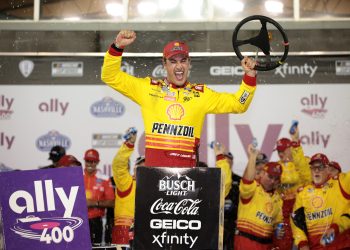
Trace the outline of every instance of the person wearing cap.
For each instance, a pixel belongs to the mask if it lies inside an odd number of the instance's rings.
[[[298,189],[292,215],[292,229],[295,242],[299,249],[307,250],[310,249],[324,249],[326,244],[328,249],[350,249],[349,238],[344,242],[344,236],[343,232],[350,226],[349,204],[350,198],[350,172],[344,173],[338,176],[330,177],[328,170],[330,163],[327,156],[321,153],[317,153],[311,157],[310,163],[310,167],[312,174],[312,183]],[[334,234],[334,239],[327,243],[323,237],[328,237]]]
[[[273,239],[274,229],[277,224],[282,222],[282,201],[275,189],[279,182],[282,174],[282,166],[277,162],[268,162],[266,163],[258,180],[255,179],[256,175],[256,159],[259,152],[250,144],[248,147],[248,162],[240,184],[240,194],[238,211],[237,226],[234,242],[235,244],[234,249],[240,250],[247,249],[269,250],[273,248]],[[283,237],[282,232],[278,237]]]
[[[225,145],[221,143],[214,143],[213,147],[216,159],[216,166],[222,169],[225,175],[225,193],[224,216],[224,226],[223,245],[223,249],[233,249],[234,243],[234,233],[236,229],[236,224],[238,207],[239,199],[239,184],[241,180],[241,177],[233,172],[232,169],[234,162],[234,158],[232,153],[227,151]]]
[[[77,158],[72,155],[65,155],[61,157],[61,158],[57,163],[56,167],[59,168],[63,167],[67,167],[82,166],[81,162],[78,161]]]
[[[46,169],[58,167],[57,166],[58,161],[62,158],[60,157],[64,156],[66,153],[65,148],[61,146],[57,145],[52,147],[49,153],[49,157],[48,159],[52,161],[52,164],[48,165],[49,166],[40,167],[40,169]]]
[[[114,215],[115,217],[112,235],[112,243],[116,244],[127,245],[132,238],[130,238],[129,231],[134,221],[135,200],[136,182],[136,168],[144,165],[145,160],[145,156],[140,156],[136,159],[132,176],[130,172],[130,157],[134,151],[134,147],[137,137],[137,133],[133,133],[122,145],[113,159],[112,165],[113,177],[116,185],[115,202]]]
[[[256,87],[256,80],[255,61],[247,57],[242,60],[241,64],[245,74],[237,92],[231,94],[227,93],[219,93],[210,89],[204,84],[196,84],[188,82],[188,77],[191,65],[188,45],[182,41],[171,41],[163,48],[163,65],[167,73],[167,78],[160,80],[156,80],[149,77],[139,78],[129,75],[121,70],[121,64],[123,49],[133,43],[136,38],[136,32],[128,30],[121,30],[105,55],[101,78],[103,82],[140,105],[145,129],[145,144],[146,166],[159,167],[195,167],[198,159],[198,151],[202,127],[206,114],[235,113],[242,113],[247,110],[253,98]]]
[[[255,179],[258,180],[260,179],[260,175],[262,172],[265,165],[268,161],[268,159],[267,155],[263,153],[259,153],[256,158],[256,167],[255,165],[256,171],[256,175]]]
[[[88,215],[90,231],[90,236],[92,244],[99,244],[102,242],[103,228],[103,224],[102,219],[105,215],[105,211],[107,207],[114,207],[114,200],[115,196],[113,187],[109,177],[102,174],[98,171],[97,166],[100,161],[99,153],[94,149],[90,149],[85,152],[84,157],[85,164],[84,173],[84,181],[88,210]]]
[[[277,151],[280,163],[283,169],[281,180],[278,191],[280,192],[283,202],[282,210],[283,212],[285,237],[281,240],[276,239],[276,244],[280,250],[290,250],[293,246],[293,240],[292,231],[290,223],[290,218],[298,188],[305,185],[310,184],[312,180],[311,173],[309,166],[309,158],[305,156],[299,140],[299,128],[297,125],[293,134],[290,133],[291,139],[286,138],[282,138],[277,141],[275,150]]]

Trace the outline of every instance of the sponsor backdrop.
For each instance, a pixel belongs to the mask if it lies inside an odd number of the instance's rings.
[[[103,62],[103,57],[14,57],[0,56],[0,84],[70,84],[74,83],[79,84],[93,84],[102,83],[100,79],[101,69]],[[280,67],[272,71],[266,72],[259,72],[260,82],[268,84],[273,83],[297,83],[301,84],[308,83],[350,83],[350,56],[336,57],[329,56],[297,57],[289,56],[287,62]],[[237,58],[226,56],[221,56],[217,57],[192,57],[191,79],[199,83],[218,84],[237,83],[241,78],[244,73]],[[137,76],[144,76],[149,75],[155,78],[163,78],[166,74],[162,66],[162,60],[158,57],[123,57],[122,68],[130,74]]]
[[[0,218],[3,229],[0,234],[4,237],[4,245],[0,249],[73,249],[88,250],[92,248],[89,237],[89,226],[87,216],[87,210],[84,185],[82,171],[82,167],[73,167],[69,168],[65,168],[38,170],[15,171],[0,173],[0,190],[1,194],[0,205],[0,210],[2,214]]]
[[[129,127],[134,126],[140,132],[136,150],[133,159],[144,152],[143,127],[141,114],[138,106],[117,92],[102,84],[100,80],[101,58],[66,58],[36,57],[30,58],[8,57],[0,57],[0,61],[9,60],[0,66],[0,169],[33,169],[49,164],[48,153],[51,147],[57,144],[65,147],[68,154],[72,154],[82,161],[84,153],[88,148],[95,148],[101,153],[101,161],[98,167],[106,174],[110,174],[110,165],[114,155],[122,142],[122,136]],[[347,149],[350,144],[350,114],[348,110],[350,103],[350,63],[347,57],[333,58],[329,57],[303,58],[291,58],[286,64],[272,72],[259,72],[259,85],[254,99],[249,109],[245,114],[235,115],[208,115],[204,127],[200,152],[200,158],[214,167],[214,154],[207,144],[216,139],[225,144],[235,157],[234,170],[241,175],[247,161],[246,147],[255,136],[259,142],[258,148],[267,154],[273,160],[277,160],[277,153],[273,151],[275,141],[281,137],[289,137],[288,131],[292,120],[299,120],[301,139],[305,154],[310,156],[317,152],[326,153],[331,160],[339,161],[344,170],[350,170],[350,159],[347,155]],[[243,70],[236,66],[236,58],[221,57],[194,58],[191,78],[193,82],[211,83],[210,87],[218,91],[233,92],[237,90]],[[131,74],[144,76],[148,74],[161,79],[164,75],[158,58],[127,58],[122,68]]]
[[[137,181],[135,211],[135,228],[134,247],[137,250],[164,249],[222,249],[223,219],[223,207],[224,199],[223,184],[221,170],[217,168],[179,168],[175,169],[163,168],[151,168],[141,167],[137,169]]]

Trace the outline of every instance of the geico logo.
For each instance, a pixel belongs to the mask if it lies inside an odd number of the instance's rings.
[[[195,230],[200,230],[201,228],[201,221],[197,220],[180,220],[162,219],[164,220],[158,219],[152,219],[150,222],[150,227],[153,229],[171,229],[188,230],[186,229]]]
[[[193,181],[187,180],[189,181],[183,180],[184,181],[176,180],[160,180],[159,183],[159,191],[173,190],[178,191],[176,190],[194,191],[195,189],[195,182]]]
[[[236,75],[240,76],[244,75],[244,71],[242,67],[238,66],[213,66],[211,67],[210,68],[210,75],[215,76],[231,76]]]

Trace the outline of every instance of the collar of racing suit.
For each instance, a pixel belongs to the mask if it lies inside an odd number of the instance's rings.
[[[179,86],[167,80],[169,79],[165,78],[164,81],[168,86],[172,86],[171,87],[176,89],[177,88],[185,88],[189,83],[187,80],[183,85]]]

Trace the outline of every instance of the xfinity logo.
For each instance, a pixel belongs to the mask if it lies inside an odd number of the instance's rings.
[[[319,66],[313,66],[309,65],[306,63],[303,65],[299,65],[291,66],[290,67],[288,63],[286,63],[279,67],[275,69],[275,75],[279,75],[283,78],[284,78],[288,75],[306,75],[310,77],[311,78],[314,76],[318,67]]]
[[[165,177],[161,180],[159,180],[159,191],[163,192],[167,195],[172,195],[183,196],[187,194],[189,192],[194,192],[195,190],[195,181],[194,181],[190,178],[184,175],[177,174],[170,177]]]

